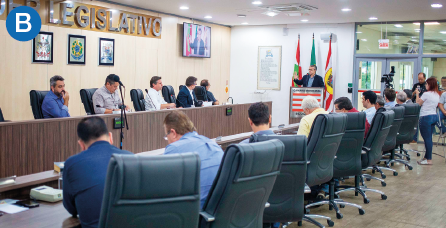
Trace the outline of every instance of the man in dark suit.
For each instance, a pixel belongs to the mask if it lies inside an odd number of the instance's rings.
[[[192,42],[192,38],[189,39],[191,48],[194,49],[194,54],[203,55],[205,54],[205,46],[203,40],[201,38],[202,31],[201,28],[198,28],[197,35],[194,41],[195,42]]]
[[[299,85],[303,85],[303,87],[325,87],[325,85],[324,81],[322,77],[316,74],[317,69],[316,65],[311,65],[309,68],[309,72],[308,74],[303,76],[302,80],[299,80],[297,74],[294,74],[294,82]]]
[[[196,85],[197,78],[192,76],[189,76],[186,80],[186,86],[182,87],[178,94],[177,99],[182,107],[185,108],[191,107],[196,105],[198,101],[195,94],[194,89],[197,84]]]

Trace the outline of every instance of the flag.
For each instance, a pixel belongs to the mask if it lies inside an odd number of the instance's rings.
[[[333,109],[333,95],[334,81],[334,77],[332,74],[332,63],[331,48],[331,44],[332,36],[330,35],[329,49],[327,57],[326,65],[325,70],[325,93],[324,104],[325,110],[331,112]]]
[[[296,55],[296,64],[294,64],[294,71],[292,81],[292,87],[296,87],[298,86],[294,81],[294,75],[298,75],[298,79],[301,80],[302,80],[302,73],[300,63],[300,33],[298,36],[298,41]]]
[[[315,49],[314,36],[314,32],[313,34],[312,49],[311,56],[311,60],[310,65],[316,65],[317,67],[316,62],[316,58]]]

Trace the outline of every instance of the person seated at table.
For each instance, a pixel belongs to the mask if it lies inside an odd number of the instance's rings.
[[[168,142],[164,154],[179,154],[189,152],[198,152],[201,161],[200,182],[200,209],[205,202],[210,189],[216,176],[223,156],[223,152],[220,146],[215,141],[208,138],[197,133],[193,123],[186,114],[180,111],[173,111],[167,115],[164,120],[165,138]]]
[[[69,100],[69,92],[65,91],[65,87],[64,78],[58,75],[54,75],[50,80],[50,90],[45,97],[42,103],[42,111],[44,118],[55,118],[70,117],[68,108]]]
[[[207,101],[212,102],[213,105],[219,105],[219,101],[214,97],[213,93],[209,91],[211,85],[210,84],[208,80],[207,79],[203,79],[200,84],[200,86],[201,86],[205,87],[207,92],[206,91],[207,95]]]
[[[99,117],[88,117],[81,120],[77,127],[78,143],[82,149],[81,153],[72,156],[65,161],[63,175],[63,204],[66,210],[73,216],[79,215],[80,222],[83,227],[97,227],[99,221],[107,170],[108,165],[112,154],[133,154],[130,152],[113,147],[112,133],[108,131],[107,127],[103,119]]]
[[[271,116],[269,112],[269,109],[267,105],[261,102],[258,102],[251,105],[248,110],[248,120],[251,127],[254,133],[252,134],[261,135],[275,135],[275,134],[271,129],[270,131]],[[249,143],[249,138],[244,140],[239,143]]]
[[[366,117],[369,124],[371,124],[373,119],[376,112],[375,103],[376,105],[377,95],[373,91],[369,90],[367,91],[365,91],[362,95],[362,103],[364,108],[366,108],[367,109],[363,111],[366,113]]]
[[[358,113],[359,111],[355,108],[353,107],[352,103],[349,98],[345,97],[340,97],[334,101],[335,108],[335,112],[338,113]],[[365,123],[365,130],[364,139],[367,135],[368,131],[370,127],[370,125],[366,118]]]
[[[118,91],[119,81],[119,75],[111,74],[107,76],[104,86],[96,90],[92,97],[94,108],[95,114],[111,114],[115,111],[120,111],[122,103],[120,95]],[[128,112],[129,108],[130,107],[126,106],[125,108]]]
[[[146,111],[153,110],[159,110],[163,109],[174,108],[176,107],[175,103],[167,103],[164,99],[160,94],[159,91],[162,89],[163,85],[161,78],[161,77],[157,76],[153,76],[150,81],[150,86],[151,88],[149,89],[144,101],[145,103],[145,109]]]
[[[385,104],[385,100],[381,95],[377,95],[375,106],[375,110],[378,110],[380,108],[384,108]]]
[[[194,91],[194,89],[197,84],[196,85],[197,78],[192,76],[189,76],[186,80],[185,86],[182,87],[178,94],[177,99],[182,107],[185,108],[191,107],[195,106],[198,101]]]
[[[304,116],[301,120],[297,134],[298,135],[304,135],[308,137],[314,120],[318,114],[328,114],[329,112],[322,108],[321,108],[317,99],[311,96],[308,96],[303,99],[302,104],[302,108],[306,116]]]
[[[395,90],[388,88],[387,87],[384,91],[385,101],[385,107],[394,107],[396,104],[395,100],[396,96],[396,94]]]
[[[396,99],[397,105],[401,105],[406,103],[408,101],[407,96],[407,94],[402,90],[400,90],[396,95]]]

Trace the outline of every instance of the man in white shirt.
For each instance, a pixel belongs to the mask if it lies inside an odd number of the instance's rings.
[[[363,107],[367,109],[363,111],[366,113],[366,118],[370,125],[376,112],[375,104],[377,99],[377,95],[372,91],[370,90],[363,93],[362,100]]]
[[[170,108],[174,108],[177,106],[173,103],[167,103],[161,96],[159,92],[162,88],[163,86],[162,82],[161,77],[157,76],[153,76],[150,81],[150,87],[151,87],[148,91],[148,93],[145,98],[145,110],[148,111],[166,109]]]

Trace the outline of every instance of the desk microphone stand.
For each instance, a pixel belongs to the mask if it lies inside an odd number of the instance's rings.
[[[125,118],[125,126],[127,130],[129,129],[127,119],[125,108],[126,107],[124,101],[124,99],[122,91],[122,85],[119,85],[119,88],[122,102],[121,109],[121,120],[120,137],[120,148],[122,151],[123,147],[123,143],[124,135],[123,130],[124,126],[123,125],[124,121],[123,121]]]

